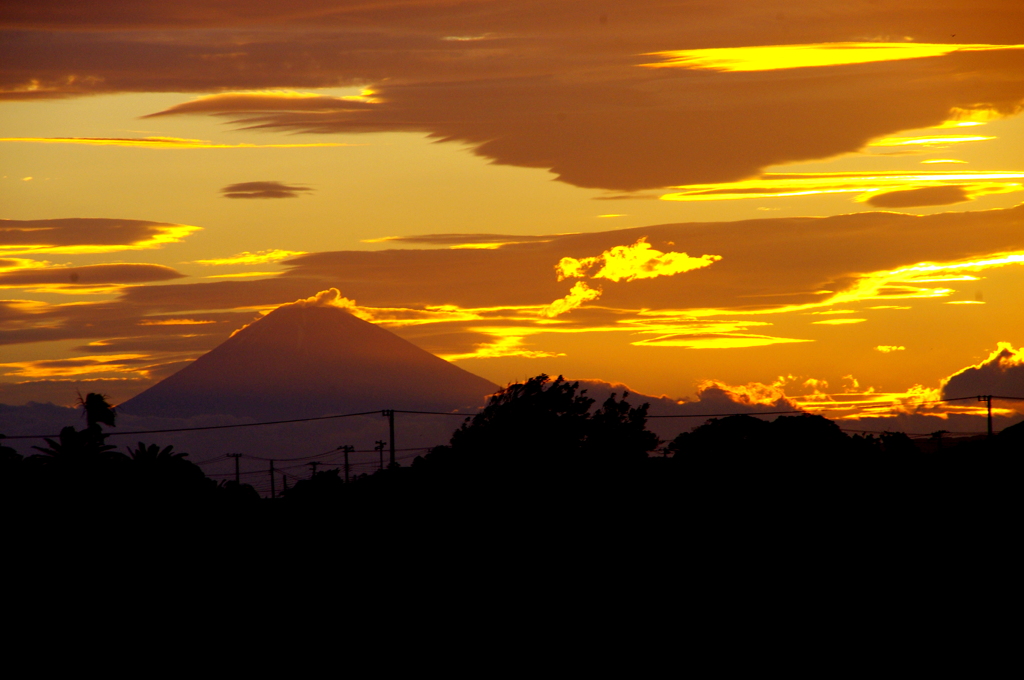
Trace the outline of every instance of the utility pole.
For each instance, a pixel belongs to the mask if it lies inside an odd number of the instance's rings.
[[[377,440],[375,447],[379,454],[379,469],[383,471],[383,449],[386,444],[387,443],[381,440]]]
[[[992,395],[982,395],[977,397],[979,401],[985,401],[987,404],[987,435],[989,439],[993,436],[992,407],[991,403],[992,399]]]
[[[389,468],[396,466],[395,453],[395,430],[394,419],[395,411],[390,409],[382,411],[382,415],[389,418],[389,433],[390,437],[389,450]]]
[[[240,475],[239,460],[242,455],[241,453],[226,454],[235,460],[235,482],[240,485]]]
[[[354,451],[354,447],[349,445],[345,445],[340,447],[344,453],[344,467],[345,481],[347,484],[350,480],[350,472],[349,453]]]
[[[276,498],[275,482],[274,471],[274,460],[270,460],[270,468],[271,494],[272,499]]]
[[[283,473],[282,472],[283,486],[283,493],[287,491],[288,490],[287,479],[287,475]]]
[[[310,478],[315,477],[317,466],[321,463],[318,461],[314,461],[307,464],[308,465],[312,468],[312,474]]]

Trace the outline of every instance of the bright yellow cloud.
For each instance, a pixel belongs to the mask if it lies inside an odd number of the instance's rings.
[[[656,336],[631,342],[634,346],[680,347],[694,349],[715,349],[751,347],[790,343],[813,342],[808,339],[787,338],[748,332],[751,327],[772,326],[770,322],[749,320],[710,320],[697,318],[684,311],[658,310],[640,310],[634,318],[618,320],[618,327],[643,335]]]
[[[631,345],[642,346],[678,347],[692,349],[730,349],[765,346],[778,344],[812,342],[813,340],[788,338],[751,334],[736,334],[704,337],[696,336],[675,336],[636,341]]]
[[[881,353],[890,353],[898,351],[905,351],[905,346],[887,345],[880,345],[874,348]]]
[[[97,146],[110,146],[157,149],[230,149],[253,148],[295,148],[318,147],[343,147],[356,145],[343,143],[326,143],[257,144],[245,143],[231,144],[215,143],[208,140],[168,137],[122,138],[47,137],[26,137],[22,138],[0,138],[0,142],[17,143],[64,144]]]
[[[1024,190],[1024,172],[913,172],[890,171],[869,173],[840,172],[832,173],[767,173],[756,179],[725,183],[691,185],[676,187],[684,191],[662,195],[660,199],[671,201],[701,201],[730,200],[844,193],[860,194],[857,201],[866,201],[878,193],[934,186],[962,186],[969,197]]]
[[[64,377],[110,372],[136,372],[141,371],[139,361],[149,359],[147,354],[113,354],[106,355],[77,357],[73,359],[44,360],[4,363],[0,363],[0,368],[13,369],[5,371],[6,375],[31,378],[41,378]]]
[[[8,272],[27,269],[32,269],[50,267],[50,263],[45,261],[41,261],[24,258],[0,258],[0,272]]]
[[[138,325],[143,326],[160,326],[183,325],[197,325],[214,324],[218,322],[214,320],[197,320],[184,318],[180,319],[175,319],[149,319],[139,322]]]
[[[692,257],[684,252],[664,252],[654,249],[643,236],[634,244],[627,246],[616,246],[597,256],[578,259],[570,257],[563,257],[555,267],[559,281],[568,278],[603,278],[617,282],[621,280],[629,281],[673,275],[709,266],[723,258],[716,255],[703,255],[699,257]],[[590,274],[590,270],[599,267],[596,273]]]
[[[996,139],[996,137],[975,135],[973,136],[932,136],[910,137],[887,137],[874,140],[868,143],[868,147],[879,147],[902,146],[947,144],[956,143],[978,141],[986,141]]]
[[[193,233],[202,230],[199,226],[172,224],[147,224],[144,238],[127,243],[110,242],[106,243],[76,243],[61,232],[62,228],[49,228],[45,226],[35,226],[19,230],[20,225],[0,219],[0,256],[24,254],[99,254],[135,250],[157,249],[169,244],[179,243]],[[28,236],[12,242],[4,242],[4,228],[16,231],[24,231]]]
[[[568,294],[565,297],[553,302],[546,308],[541,311],[541,315],[551,318],[558,316],[581,306],[584,302],[594,300],[599,298],[602,291],[598,289],[591,288],[585,283],[581,281],[575,283]]]
[[[266,272],[252,271],[250,272],[232,273],[228,274],[208,275],[202,278],[249,278],[261,276],[275,276],[280,274],[283,272]]]
[[[812,322],[813,324],[820,325],[845,325],[861,323],[866,321],[866,319],[860,318],[842,318],[838,319],[830,319]]]
[[[243,252],[229,257],[199,260],[194,261],[198,264],[209,265],[241,265],[264,264],[273,262],[305,254],[305,251],[294,251],[278,249],[273,249],[254,252]]]
[[[524,335],[506,335],[497,337],[492,341],[475,345],[474,351],[465,353],[453,354],[440,354],[441,358],[451,362],[459,361],[464,359],[514,357],[527,358],[544,358],[561,356],[565,354],[523,349]],[[496,334],[507,329],[490,329]]]
[[[679,68],[724,71],[759,71],[858,64],[942,56],[956,52],[1024,49],[1024,45],[958,44],[858,42],[836,42],[804,44],[755,46],[665,51],[644,55],[661,57],[664,61],[640,65],[652,68]]]

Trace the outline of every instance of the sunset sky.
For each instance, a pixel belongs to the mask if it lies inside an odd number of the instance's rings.
[[[833,417],[888,413],[894,406],[980,392],[1024,397],[1024,4],[1017,0],[788,1],[271,0],[135,1],[8,0],[0,15],[0,403],[75,403],[77,388],[125,400],[223,342],[232,332],[280,305],[336,287],[349,310],[498,385],[543,373],[624,383],[643,393],[691,400],[712,384],[749,403],[788,397]],[[973,404],[928,407],[930,412],[979,408]]]

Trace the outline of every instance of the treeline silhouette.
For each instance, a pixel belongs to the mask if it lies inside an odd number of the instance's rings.
[[[817,415],[781,416],[770,422],[747,414],[712,419],[664,444],[646,427],[648,404],[635,406],[614,394],[598,407],[576,384],[542,375],[508,386],[492,397],[484,409],[454,432],[449,443],[416,458],[409,467],[395,466],[345,482],[340,468],[320,470],[283,491],[275,502],[261,498],[252,486],[231,481],[214,482],[181,451],[142,442],[122,452],[109,443],[103,426],[114,427],[117,413],[100,394],[90,394],[81,400],[86,428],[65,427],[57,440],[48,438],[37,454],[24,457],[7,447],[0,447],[4,499],[9,506],[40,510],[102,508],[129,513],[221,506],[280,518],[312,512],[317,518],[387,514],[406,516],[434,511],[483,517],[528,518],[566,509],[609,517],[677,512],[681,507],[718,508],[719,515],[741,515],[757,508],[774,512],[835,512],[870,515],[914,507],[995,507],[1013,497],[1024,445],[1024,423],[1013,426],[994,437],[931,441],[924,449],[903,433],[848,436],[832,421]]]

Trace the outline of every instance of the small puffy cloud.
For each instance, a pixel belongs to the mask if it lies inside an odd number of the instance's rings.
[[[123,264],[119,263],[69,267],[46,267],[19,269],[0,273],[0,288],[5,288],[44,285],[49,286],[86,286],[128,284],[134,284],[177,279],[186,276],[169,267],[152,264]]]
[[[372,321],[372,315],[359,308],[354,301],[342,296],[340,292],[337,288],[331,288],[319,292],[315,295],[308,298],[298,300],[285,306],[295,306],[303,308],[320,307],[335,307],[343,309],[357,317],[368,321]]]
[[[882,353],[890,353],[898,351],[905,351],[905,346],[885,345],[880,345],[875,347],[876,350]]]
[[[1024,348],[1016,349],[1008,342],[1000,342],[995,350],[981,363],[965,368],[942,381],[942,393],[944,398],[954,398],[988,394],[1007,397],[1024,397]]]
[[[587,301],[598,299],[603,291],[591,288],[585,283],[581,281],[575,283],[568,294],[565,297],[553,302],[541,312],[543,316],[552,318],[577,308]]]
[[[955,204],[972,200],[965,187],[961,186],[936,186],[887,192],[873,195],[864,202],[874,207],[887,208],[896,208],[947,205]]]
[[[250,198],[295,198],[304,193],[312,193],[313,189],[307,186],[285,184],[277,181],[256,181],[232,184],[224,187],[220,190],[225,198],[241,199]]]
[[[195,226],[145,221],[98,218],[65,218],[42,220],[0,220],[0,254],[6,255],[44,253],[101,253],[160,248],[164,245],[178,242],[202,228]]]
[[[627,246],[617,246],[605,251],[600,256],[581,258],[563,257],[555,267],[559,281],[568,278],[604,278],[616,282],[623,280],[649,279],[661,276],[669,276],[706,267],[722,259],[719,255],[703,255],[699,257],[692,257],[684,252],[664,252],[654,249],[643,236],[634,244]],[[590,273],[596,268],[596,273]]]

